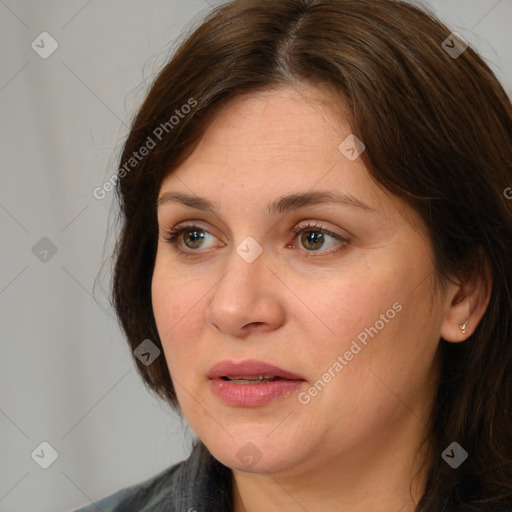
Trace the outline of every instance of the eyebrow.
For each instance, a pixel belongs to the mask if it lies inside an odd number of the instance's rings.
[[[310,192],[293,194],[281,197],[276,200],[269,203],[267,208],[270,215],[276,215],[296,210],[305,207],[318,204],[336,204],[361,209],[369,212],[378,213],[376,209],[370,206],[352,195],[326,191],[324,192]],[[175,192],[166,192],[157,200],[157,206],[174,203],[200,210],[214,213],[216,209],[213,203],[205,198],[198,196]]]

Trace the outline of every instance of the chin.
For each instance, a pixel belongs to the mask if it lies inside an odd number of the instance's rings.
[[[277,436],[272,440],[267,433],[258,435],[246,433],[230,437],[226,442],[220,443],[218,438],[212,442],[203,441],[213,456],[223,464],[232,469],[244,472],[265,474],[281,472],[289,468],[298,456],[296,443],[287,443]]]

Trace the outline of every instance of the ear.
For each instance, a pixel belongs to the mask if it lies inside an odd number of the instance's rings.
[[[485,312],[490,300],[492,288],[492,275],[491,268],[486,255],[481,255],[482,259],[482,270],[477,274],[476,272],[467,279],[456,284],[452,284],[447,287],[447,295],[448,307],[441,328],[441,337],[447,341],[455,343],[463,341],[472,335]]]

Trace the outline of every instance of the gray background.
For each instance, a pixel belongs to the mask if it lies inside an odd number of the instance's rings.
[[[99,271],[112,248],[113,232],[107,238],[112,192],[103,200],[94,199],[92,191],[116,171],[116,161],[130,121],[149,84],[169,56],[179,34],[207,13],[214,1],[137,0],[58,0],[38,1],[0,0],[0,140],[1,150],[0,223],[1,227],[0,276],[1,381],[0,392],[0,512],[68,511],[147,478],[187,456],[194,433],[172,412],[147,392],[135,370],[128,349],[107,302],[108,272],[94,288]],[[512,89],[512,0],[434,0],[429,3],[436,13],[480,51],[510,93]],[[52,55],[43,60],[30,45],[45,30],[60,45]],[[37,447],[46,440],[59,454],[49,469],[43,469],[30,457],[35,448],[41,462],[50,454]],[[58,250],[53,256],[48,241],[39,242],[45,236]]]

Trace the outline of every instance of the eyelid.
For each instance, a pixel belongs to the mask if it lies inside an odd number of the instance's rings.
[[[313,230],[316,229],[330,235],[337,239],[346,241],[354,236],[347,231],[347,235],[341,234],[324,226],[321,222],[306,220],[298,223],[290,232],[297,234],[305,230],[309,229]]]
[[[300,233],[308,230],[315,231],[319,231],[337,240],[342,245],[333,249],[314,251],[300,250],[306,257],[325,256],[332,254],[351,243],[349,237],[344,236],[327,228],[317,221],[308,220],[299,222],[289,232],[295,235],[292,242],[293,243]],[[208,234],[218,239],[214,234],[200,225],[200,221],[184,221],[177,224],[161,236],[165,242],[173,246],[178,251],[183,254],[192,255],[199,255],[209,251],[199,249],[195,250],[191,248],[181,249],[179,245],[181,235],[188,230],[192,231],[195,228]],[[221,246],[227,245],[221,241]],[[290,247],[288,243],[286,247]]]
[[[179,238],[182,234],[188,230],[193,230],[194,228],[198,228],[198,230],[205,232],[218,239],[213,233],[200,225],[200,221],[196,221],[187,221],[181,222],[177,224],[170,229],[165,231],[163,235],[161,235],[164,241],[165,242],[175,246],[178,251],[189,254],[194,253],[204,252],[205,251],[187,249],[187,250],[180,249],[178,246]],[[225,245],[223,241],[221,244]]]
[[[327,228],[317,221],[301,221],[290,231],[295,234],[294,239],[295,240],[299,234],[305,231],[318,231],[328,235],[340,242],[338,246],[332,249],[315,251],[299,250],[306,258],[315,257],[328,256],[337,252],[350,244],[350,239],[347,237]]]

